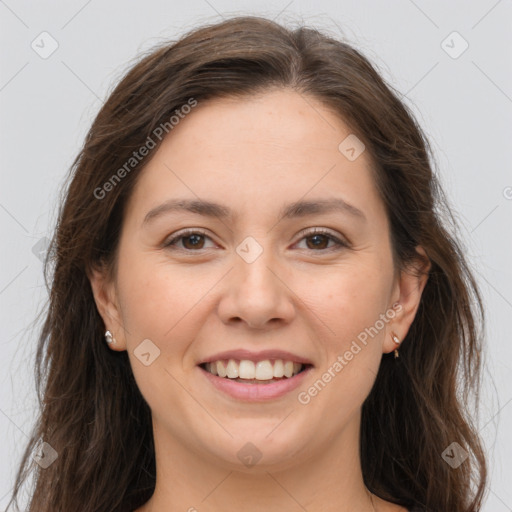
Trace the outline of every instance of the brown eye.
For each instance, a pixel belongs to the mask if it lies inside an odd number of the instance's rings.
[[[189,235],[183,236],[182,235],[183,245],[186,249],[199,249],[203,248],[204,242],[204,236],[199,234],[193,234]]]
[[[329,237],[327,235],[319,234],[316,234],[306,237],[308,248],[313,249],[326,249],[328,245],[329,241]]]
[[[183,232],[179,233],[163,244],[165,248],[191,252],[207,249],[213,247],[212,245],[208,246],[206,244],[206,240],[211,240],[210,237],[200,231],[193,230]]]
[[[329,231],[321,228],[317,228],[311,231],[302,233],[303,237],[299,242],[299,244],[305,241],[305,247],[298,247],[301,248],[311,250],[316,252],[337,250],[344,248],[348,248],[349,246],[348,242],[343,241]]]

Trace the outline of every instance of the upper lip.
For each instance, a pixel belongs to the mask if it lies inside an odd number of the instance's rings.
[[[198,364],[222,360],[227,360],[231,359],[238,360],[249,360],[256,362],[264,360],[277,359],[312,365],[312,363],[309,359],[287,351],[279,350],[266,350],[255,352],[243,349],[238,349],[236,350],[232,350],[220,352],[201,360]]]

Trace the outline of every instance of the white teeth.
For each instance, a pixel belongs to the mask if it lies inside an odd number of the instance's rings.
[[[279,359],[280,360],[276,360],[274,364],[274,377],[279,378],[283,377],[284,375],[284,366],[283,361]]]
[[[230,359],[227,365],[226,369],[227,377],[232,379],[240,377],[239,376],[239,365],[232,359]]]
[[[255,363],[249,360],[243,360],[239,361],[232,359],[227,360],[221,360],[210,362],[205,364],[205,369],[209,372],[224,378],[268,381],[274,378],[290,378],[300,372],[304,366],[300,363],[289,361],[285,361],[278,359],[274,361],[266,360],[259,361]]]
[[[241,360],[239,366],[239,378],[246,379],[255,379],[255,365],[253,361],[247,360]]]
[[[217,361],[216,366],[218,374],[221,377],[225,377],[227,376],[226,369],[224,365],[223,361]],[[214,362],[213,364],[215,364]]]
[[[291,361],[286,361],[284,364],[284,373],[285,377],[289,378],[292,377],[293,373],[293,362]]]
[[[258,380],[270,380],[274,377],[273,372],[273,368],[271,363],[268,359],[263,361],[256,362],[255,378]]]

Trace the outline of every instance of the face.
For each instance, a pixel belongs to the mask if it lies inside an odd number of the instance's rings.
[[[159,439],[222,465],[244,470],[244,456],[260,457],[258,468],[284,468],[304,460],[338,440],[344,431],[356,433],[361,407],[373,384],[383,352],[393,351],[392,331],[403,339],[414,316],[423,284],[416,276],[395,273],[386,210],[376,189],[367,150],[354,159],[354,153],[338,147],[351,133],[342,120],[313,98],[280,90],[249,98],[213,100],[200,104],[174,127],[142,172],[127,206],[119,245],[117,274],[111,283],[98,271],[91,280],[98,308],[117,341],[114,350],[127,350],[137,383],[151,409]],[[302,370],[293,377],[287,372]]]

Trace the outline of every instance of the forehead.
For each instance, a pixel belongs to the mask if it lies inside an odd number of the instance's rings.
[[[365,203],[365,209],[383,210],[379,200],[373,181],[369,155],[364,151],[355,159],[348,158],[344,152],[347,140],[353,145],[353,135],[341,117],[312,97],[289,90],[274,90],[259,95],[239,98],[220,98],[201,102],[178,122],[166,137],[149,163],[143,170],[133,195],[135,205],[152,206],[177,194],[183,197],[219,200],[219,196],[232,205],[234,210],[260,211],[264,208],[280,208],[284,199],[296,201],[310,193],[314,196],[341,193],[346,200],[349,195],[352,203]]]
[[[223,147],[232,148],[238,144],[251,147],[261,154],[281,156],[289,149],[291,160],[296,154],[303,158],[321,151],[338,150],[341,136],[350,135],[350,130],[341,117],[330,111],[315,98],[292,90],[285,89],[270,91],[253,96],[217,98],[198,103],[197,107],[176,126],[168,138],[168,145],[174,144],[170,139],[174,138],[176,143],[201,144],[195,149],[213,151],[215,147]]]

